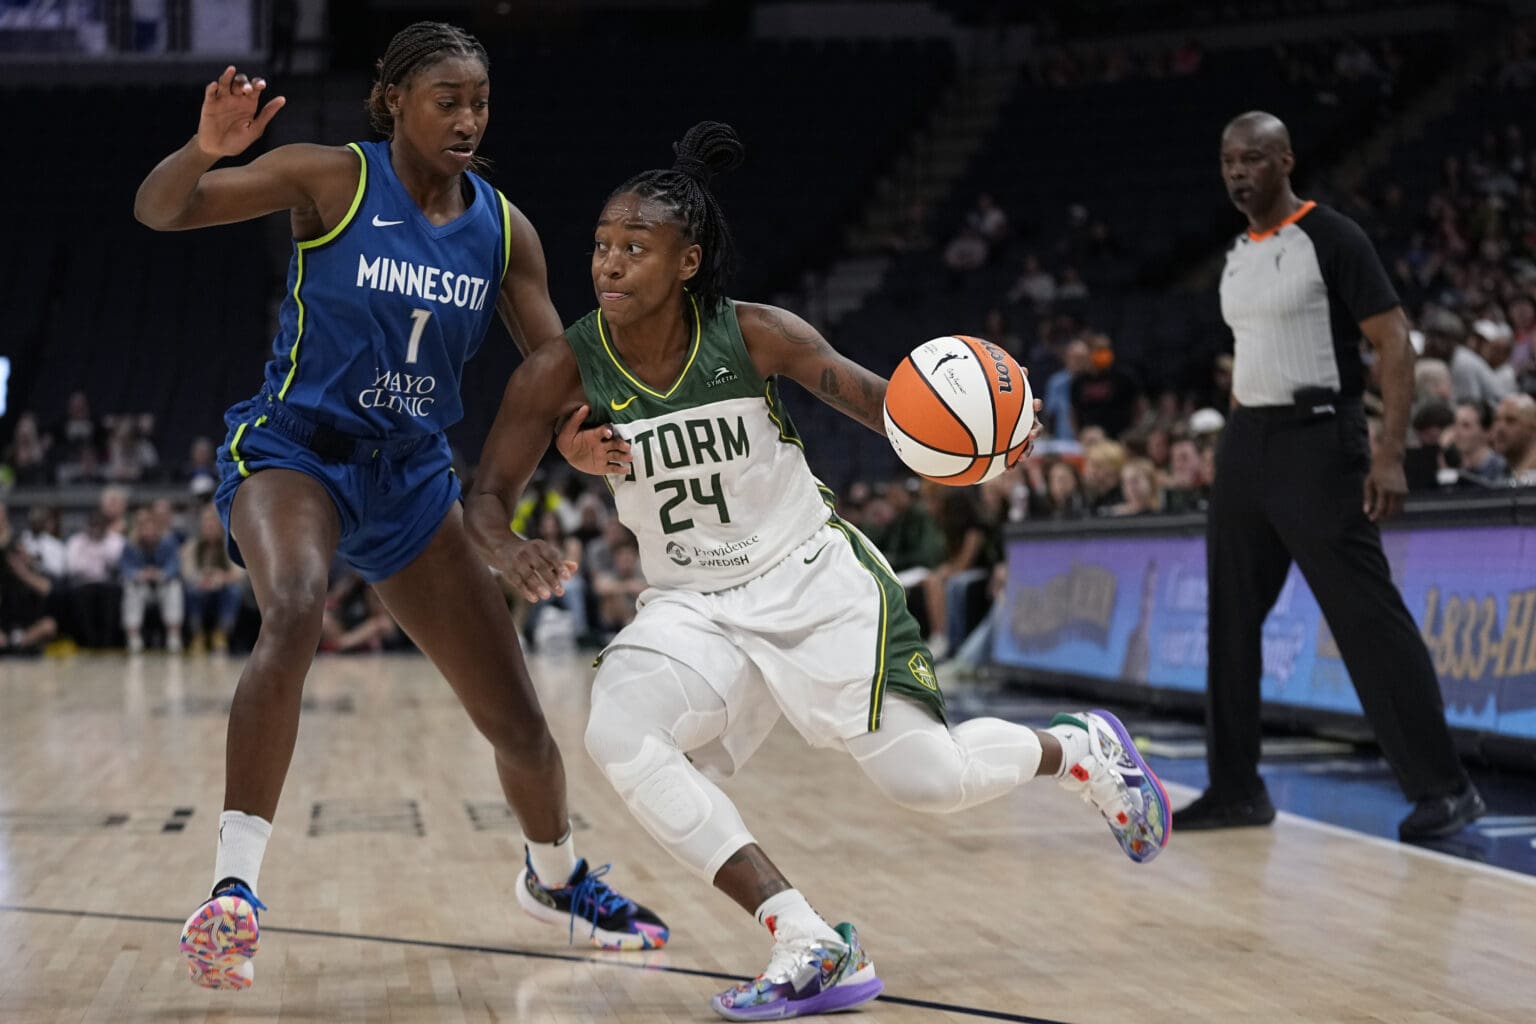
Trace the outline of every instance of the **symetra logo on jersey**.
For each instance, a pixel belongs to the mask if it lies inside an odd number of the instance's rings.
[[[456,273],[452,271],[379,256],[370,260],[365,254],[359,254],[356,286],[369,288],[478,311],[485,307],[490,281],[481,277]]]

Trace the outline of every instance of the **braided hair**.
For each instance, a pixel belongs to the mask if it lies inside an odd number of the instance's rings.
[[[733,127],[720,122],[706,121],[695,124],[673,148],[676,158],[671,169],[653,169],[636,174],[612,192],[609,199],[628,192],[664,204],[682,224],[685,241],[701,246],[702,262],[690,285],[702,312],[715,313],[724,302],[725,292],[736,266],[735,244],[719,204],[709,187],[713,174],[734,169],[742,164],[745,150]]]
[[[366,105],[371,124],[382,135],[392,138],[394,122],[385,99],[389,86],[402,85],[419,68],[444,56],[464,56],[479,60],[488,72],[490,64],[485,48],[473,35],[453,25],[442,22],[421,21],[410,25],[395,34],[376,66],[378,76],[371,89]]]

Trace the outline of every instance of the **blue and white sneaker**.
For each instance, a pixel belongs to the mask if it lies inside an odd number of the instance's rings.
[[[259,947],[259,930],[258,912],[267,908],[242,881],[217,886],[214,894],[188,918],[181,933],[180,950],[188,962],[190,979],[199,986],[213,989],[242,990],[253,984],[253,966],[250,961]]]
[[[662,948],[669,939],[669,929],[654,912],[612,889],[603,879],[611,865],[591,870],[583,857],[563,885],[551,888],[541,884],[528,859],[517,880],[516,895],[520,907],[532,917],[550,924],[568,924],[571,943],[575,943],[574,930],[578,920],[590,923],[589,938],[593,945],[602,949],[627,951]]]
[[[1090,755],[1068,769],[1061,779],[1065,787],[1080,794],[1084,801],[1096,807],[1104,816],[1121,847],[1132,860],[1142,864],[1153,860],[1167,844],[1171,830],[1171,813],[1167,792],[1137,749],[1123,722],[1106,710],[1098,710],[1076,714],[1057,714],[1050,724],[1076,726],[1089,733]]]
[[[719,993],[712,1000],[712,1009],[726,1019],[736,1021],[780,1020],[851,1009],[875,999],[884,989],[851,924],[841,923],[835,927],[843,942],[810,938],[786,939],[777,937],[768,965],[756,978]]]

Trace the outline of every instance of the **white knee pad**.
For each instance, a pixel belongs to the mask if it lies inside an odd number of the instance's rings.
[[[587,750],[643,827],[680,862],[708,881],[732,854],[754,840],[726,795],[694,768],[678,745],[710,732],[717,714],[723,728],[724,708],[708,708],[708,699],[697,693],[692,706],[681,674],[692,672],[657,653],[634,649],[618,649],[605,659],[593,692],[593,704],[585,739]],[[713,696],[701,679],[697,683]]]

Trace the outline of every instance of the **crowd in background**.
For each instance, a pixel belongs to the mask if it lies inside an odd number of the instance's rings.
[[[1093,289],[1111,286],[1119,250],[1112,225],[1075,203],[1052,237],[1035,237],[989,194],[981,194],[940,239],[931,238],[926,209],[914,207],[888,243],[896,252],[933,248],[951,276],[1004,263],[1017,270],[979,331],[1028,365],[1046,428],[1033,456],[979,489],[950,489],[904,477],[846,485],[838,510],[879,544],[904,582],[938,654],[959,645],[1001,584],[1002,531],[1009,522],[1202,512],[1212,483],[1215,447],[1231,403],[1232,356],[1216,354],[1196,386],[1161,390],[1093,324]],[[254,637],[254,603],[242,571],[230,561],[210,499],[217,482],[214,441],[197,437],[183,461],[163,459],[149,414],[95,415],[87,394],[75,393],[52,420],[44,409],[19,412],[0,462],[0,484],[27,489],[101,484],[99,505],[66,535],[57,506],[30,503],[25,524],[0,514],[0,652],[34,652],[61,637],[83,646],[224,651]],[[1335,196],[1324,186],[1316,194],[1359,222],[1376,242],[1409,314],[1418,358],[1407,472],[1413,490],[1536,486],[1536,142],[1516,120],[1488,128],[1471,151],[1447,153],[1427,194],[1390,177]],[[514,529],[555,543],[583,568],[560,599],[529,608],[508,592],[525,638],[534,648],[601,644],[633,617],[636,597],[645,586],[634,537],[616,520],[608,493],[573,474],[537,481],[518,509]],[[1285,72],[1325,103],[1330,89],[1391,88],[1398,65],[1392,43],[1346,43],[1280,52]],[[328,603],[322,651],[375,651],[410,646],[370,586],[338,565]],[[1198,72],[1203,56],[1196,44],[1148,58],[1112,51],[1094,56],[1047,50],[1036,74],[1055,87]],[[1486,74],[1485,89],[1520,95],[1536,88],[1536,48],[1528,31],[1519,31]],[[1381,410],[1373,353],[1365,346],[1372,412]],[[172,494],[130,509],[130,487]],[[1031,324],[1027,338],[1013,332],[1011,322]]]

